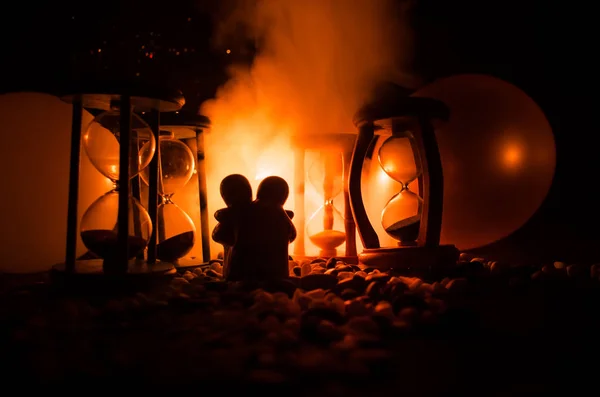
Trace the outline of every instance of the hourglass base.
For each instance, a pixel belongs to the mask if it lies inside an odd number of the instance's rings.
[[[192,270],[196,268],[208,265],[208,262],[203,262],[201,258],[191,257],[187,258],[180,258],[172,262],[176,269],[181,269]]]
[[[51,271],[52,280],[57,284],[69,288],[89,292],[98,291],[106,293],[111,293],[120,290],[140,289],[162,283],[171,279],[177,272],[173,264],[166,262],[158,262],[152,265],[147,264],[145,261],[135,260],[129,261],[128,267],[126,272],[118,274],[110,273],[106,273],[104,267],[103,259],[91,259],[89,260],[79,260],[75,262],[75,273],[67,273],[65,264],[54,265]]]
[[[454,245],[442,245],[435,247],[429,247],[409,246],[394,248],[388,248],[366,249],[358,256],[359,262],[367,266],[384,270],[392,269],[397,272],[408,275],[416,275],[439,274],[455,265],[459,257],[459,251]]]
[[[326,259],[330,259],[331,257],[335,257],[335,258],[348,264],[358,264],[358,256],[352,256],[338,255],[326,256],[325,255],[313,256],[297,255],[291,254],[293,260],[298,262],[311,261],[320,258]]]

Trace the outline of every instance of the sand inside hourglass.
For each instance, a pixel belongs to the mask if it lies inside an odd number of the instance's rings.
[[[188,232],[180,233],[161,242],[157,245],[157,257],[161,260],[174,262],[189,253],[192,249],[194,244],[195,238],[193,230]]]
[[[82,240],[87,248],[103,259],[111,259],[117,256],[117,242],[118,240],[116,232],[111,230],[89,230],[81,232]],[[144,250],[147,244],[146,240],[140,237],[132,236],[128,236],[128,259],[133,259],[138,254]]]
[[[333,250],[343,243],[344,243],[346,239],[346,235],[344,232],[335,230],[324,230],[308,237],[314,245],[324,250]]]
[[[420,227],[420,216],[417,215],[397,222],[389,226],[385,230],[391,237],[402,242],[412,242],[416,240],[418,236]]]

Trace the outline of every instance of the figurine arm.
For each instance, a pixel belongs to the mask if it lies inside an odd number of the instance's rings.
[[[235,234],[234,230],[230,227],[225,227],[221,224],[217,224],[217,225],[213,231],[212,235],[212,239],[216,242],[223,245],[231,245],[235,244]]]
[[[285,210],[286,213],[290,219],[290,220],[293,219],[294,215],[295,215],[293,211],[289,210]]]
[[[228,212],[229,213],[230,213],[230,209],[228,208],[223,208],[218,210],[214,213],[214,215],[215,219],[220,222],[226,220]]]
[[[296,238],[297,237],[297,233],[296,229],[294,225],[291,221],[291,218],[289,223],[290,225],[289,241],[290,243],[294,241]]]
[[[220,222],[215,227],[212,233],[212,239],[216,242],[220,244],[227,245],[233,245],[235,242],[235,233],[233,229],[230,225],[230,211],[227,207],[216,211],[214,217]]]

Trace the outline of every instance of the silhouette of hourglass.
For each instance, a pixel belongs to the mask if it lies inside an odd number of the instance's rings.
[[[180,140],[176,138],[174,132],[161,130],[159,137],[159,145],[158,154],[159,158],[158,169],[159,175],[158,192],[160,201],[159,205],[156,224],[157,236],[157,258],[161,260],[174,263],[191,251],[195,243],[196,229],[193,221],[190,216],[172,201],[172,197],[177,191],[185,186],[194,174],[195,166],[194,156],[190,148]],[[140,175],[145,184],[149,184],[149,170],[145,169]]]
[[[333,257],[337,255],[337,248],[346,241],[346,237],[344,219],[341,213],[334,205],[334,201],[340,194],[343,190],[343,161],[341,153],[337,152],[322,152],[319,158],[309,167],[308,178],[323,199],[323,205],[309,218],[306,228],[308,238],[315,245],[320,248],[320,257]]]
[[[386,139],[379,150],[378,157],[379,164],[386,174],[401,185],[400,191],[389,200],[382,212],[381,219],[382,225],[387,234],[405,246],[415,245],[419,234],[422,206],[422,200],[420,195],[410,190],[409,184],[419,178],[422,172],[413,134],[409,130],[401,128],[394,131],[393,135]]]
[[[85,212],[81,221],[80,232],[83,243],[92,252],[104,260],[104,265],[118,261],[117,236],[119,197],[119,188],[120,130],[120,112],[117,107],[111,105],[112,110],[106,111],[96,116],[87,128],[83,136],[83,147],[90,161],[99,172],[111,180],[114,188],[96,200]],[[131,124],[129,162],[129,177],[133,178],[149,165],[156,148],[155,141],[151,128],[138,115],[131,113]],[[149,214],[138,200],[129,193],[128,206],[129,217],[128,244],[128,259],[132,259],[142,252],[148,244],[152,231],[152,225]]]

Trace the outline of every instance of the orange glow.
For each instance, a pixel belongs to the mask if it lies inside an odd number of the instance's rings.
[[[291,144],[291,136],[309,139],[318,134],[356,132],[351,118],[358,108],[369,96],[372,85],[384,78],[409,86],[413,83],[399,69],[405,61],[409,61],[410,37],[406,29],[408,24],[390,23],[390,14],[397,18],[396,2],[391,0],[357,0],[345,3],[343,7],[335,6],[332,2],[293,0],[271,2],[238,2],[230,14],[222,17],[215,39],[220,46],[227,43],[242,24],[262,44],[251,68],[235,66],[231,69],[229,81],[220,88],[215,99],[205,102],[200,111],[212,120],[211,132],[206,137],[207,190],[211,232],[216,224],[213,213],[224,205],[219,193],[220,181],[230,173],[245,174],[253,187],[255,195],[260,180],[269,175],[282,176],[290,185],[290,195],[285,207],[296,212],[294,190],[299,181],[294,180],[294,149]],[[304,192],[305,210],[305,223],[325,203],[308,179],[308,171],[315,157],[307,151],[305,158]],[[318,251],[305,234],[305,255],[316,255]],[[343,193],[334,200],[335,207],[343,213]],[[211,248],[213,255],[222,250],[221,246],[213,242]]]
[[[36,93],[13,93],[0,95],[0,117],[7,132],[3,137],[3,144],[0,150],[0,164],[4,170],[10,170],[4,174],[3,183],[10,188],[9,193],[0,196],[0,216],[5,225],[10,225],[10,231],[3,234],[0,251],[3,260],[0,264],[0,272],[30,273],[48,271],[52,265],[64,261],[66,238],[69,165],[71,131],[72,107],[54,96]],[[112,183],[95,169],[82,149],[81,157],[78,213],[79,221],[87,208],[97,199],[112,188]],[[77,255],[83,255],[86,250],[77,232]],[[94,117],[84,109],[82,123],[83,129]],[[32,131],[44,132],[33,135]]]
[[[523,160],[523,150],[519,145],[511,144],[512,145],[507,145],[503,152],[503,163],[506,168],[511,169],[516,169],[520,168]]]
[[[438,80],[419,90],[415,95],[434,98],[445,102],[450,109],[450,120],[439,125],[436,133],[444,174],[444,204],[441,237],[442,243],[452,243],[462,250],[477,248],[504,238],[522,226],[540,206],[550,189],[556,164],[556,148],[552,129],[542,110],[525,92],[508,83],[490,76],[466,74],[453,76]]]

